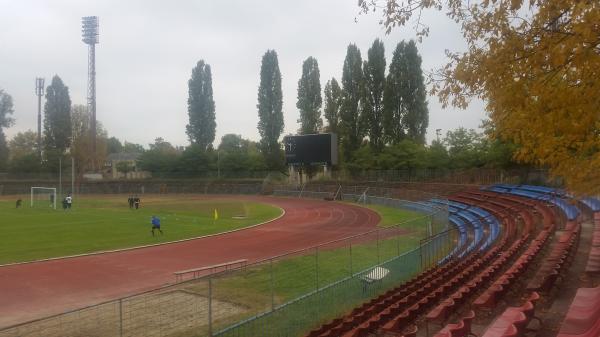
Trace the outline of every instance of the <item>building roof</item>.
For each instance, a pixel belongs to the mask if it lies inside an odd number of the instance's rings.
[[[128,153],[112,153],[107,156],[107,160],[110,161],[134,161],[138,159],[141,154],[139,153],[135,153],[132,152]]]

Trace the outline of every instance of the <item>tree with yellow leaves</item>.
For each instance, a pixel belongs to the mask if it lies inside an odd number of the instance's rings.
[[[426,9],[446,10],[448,16],[459,24],[469,49],[463,53],[447,53],[449,62],[430,76],[433,93],[438,95],[442,103],[465,108],[473,97],[486,101],[486,109],[493,125],[494,136],[520,145],[515,155],[520,161],[550,168],[552,175],[563,178],[569,190],[583,194],[600,194],[600,0],[481,0],[477,1],[455,0],[359,0],[359,4],[365,12],[378,9],[383,11],[382,23],[389,33],[394,27],[414,23],[420,37],[426,36],[429,30],[420,20],[420,12]]]

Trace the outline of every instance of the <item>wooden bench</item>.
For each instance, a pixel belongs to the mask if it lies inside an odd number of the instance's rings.
[[[246,259],[242,259],[238,260],[232,261],[219,264],[202,267],[190,269],[174,272],[176,283],[183,282],[185,275],[192,274],[191,279],[195,279],[199,277],[202,273],[210,270],[211,274],[217,271],[218,269],[229,270],[229,268],[234,266],[243,267],[247,264],[248,260]]]

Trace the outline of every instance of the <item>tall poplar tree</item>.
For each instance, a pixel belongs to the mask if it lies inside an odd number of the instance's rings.
[[[302,68],[302,76],[298,82],[297,107],[300,111],[300,117],[298,121],[300,124],[299,134],[313,134],[318,133],[322,126],[321,111],[322,101],[319,69],[317,60],[311,56],[304,61]]]
[[[215,104],[213,98],[211,67],[202,60],[200,60],[192,71],[191,79],[188,82],[188,109],[189,123],[186,127],[186,132],[192,144],[199,146],[202,150],[206,150],[209,145],[214,141],[216,128],[215,113]]]
[[[394,49],[392,60],[389,67],[389,71],[386,79],[384,95],[384,132],[387,142],[393,144],[399,144],[405,137],[405,132],[403,124],[403,120],[406,113],[406,107],[403,101],[403,88],[405,75],[405,51],[406,43],[402,40]]]
[[[404,80],[404,85],[402,85],[402,93],[403,101],[406,107],[406,113],[403,119],[403,124],[406,130],[407,137],[418,143],[425,144],[425,139],[426,131],[429,122],[428,109],[426,99],[427,94],[422,71],[421,66],[422,61],[414,41],[410,40],[405,46],[404,57],[404,61],[406,72]]]
[[[6,128],[11,127],[15,120],[8,116],[13,114],[13,102],[12,97],[1,89],[0,90],[0,170],[5,170],[9,156],[9,152],[5,135],[2,128]]]
[[[344,63],[342,79],[343,99],[342,107],[340,111],[340,125],[341,141],[343,146],[344,158],[350,161],[354,152],[360,147],[364,134],[359,105],[363,92],[364,83],[363,83],[362,60],[360,51],[355,44],[350,44],[347,49],[347,52]]]
[[[383,132],[383,99],[385,83],[385,71],[386,65],[384,43],[380,40],[376,38],[368,52],[368,60],[364,62],[363,67],[365,86],[364,91],[365,95],[363,101],[363,114],[366,122],[371,148],[376,152],[380,152],[383,148],[385,144]]]
[[[334,133],[338,133],[339,129],[340,117],[340,112],[342,103],[343,93],[336,79],[333,78],[327,82],[324,89],[325,102],[324,111],[324,115],[328,122],[327,131]]]
[[[257,105],[259,118],[258,129],[261,136],[260,146],[267,164],[271,169],[280,167],[282,162],[281,151],[280,146],[278,141],[284,127],[282,108],[281,74],[279,68],[277,54],[274,50],[269,50],[262,56],[262,61],[260,75],[260,83],[258,91],[258,103]]]
[[[71,144],[72,133],[71,122],[71,102],[68,88],[57,74],[52,79],[51,85],[47,87],[45,96],[46,100],[44,108],[44,145],[48,155],[62,155]]]

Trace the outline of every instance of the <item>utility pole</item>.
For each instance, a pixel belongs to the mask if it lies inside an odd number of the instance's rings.
[[[36,96],[38,96],[38,117],[37,122],[38,120],[37,131],[37,146],[40,163],[42,160],[42,151],[41,130],[41,119],[42,121],[41,114],[41,99],[44,94],[44,82],[45,82],[44,78],[36,78]]]

